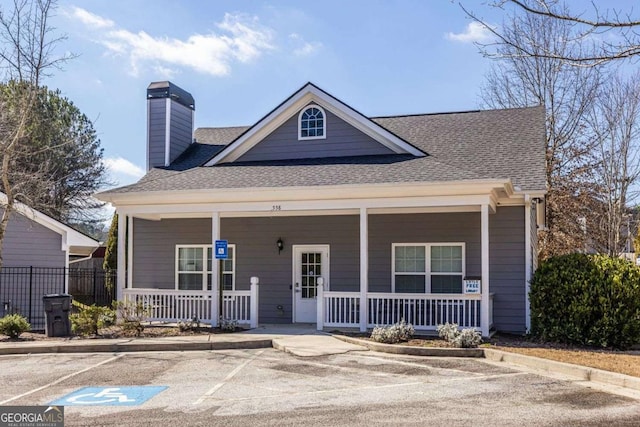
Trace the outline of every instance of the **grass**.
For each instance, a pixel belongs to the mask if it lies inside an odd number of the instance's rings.
[[[623,351],[575,346],[553,343],[545,343],[528,340],[523,337],[500,334],[493,337],[481,347],[484,347],[557,361],[590,367],[637,377],[640,377],[640,350]],[[407,345],[430,346],[446,346],[443,341],[437,338],[424,337],[411,340]]]

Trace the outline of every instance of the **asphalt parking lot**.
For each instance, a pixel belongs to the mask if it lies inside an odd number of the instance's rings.
[[[254,349],[202,352],[153,352],[141,353],[2,356],[0,360],[0,405],[45,405],[53,403],[65,405],[65,425],[117,426],[284,425],[487,425],[640,425],[640,400],[595,390],[570,382],[538,375],[480,359],[455,359],[394,356],[370,352],[353,352],[341,355],[300,358],[271,349]]]

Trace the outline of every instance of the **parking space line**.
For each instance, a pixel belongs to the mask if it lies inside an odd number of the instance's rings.
[[[207,398],[214,394],[218,390],[222,387],[230,380],[239,372],[250,363],[263,353],[266,350],[261,350],[256,353],[250,358],[246,360],[230,372],[224,379],[209,390],[202,396],[194,402],[194,405],[197,405],[201,403]]]
[[[75,376],[83,373],[100,366],[116,360],[126,355],[123,353],[88,367],[76,372],[71,373],[45,385],[3,401],[0,401],[0,405],[4,405],[8,403],[29,395],[58,384],[66,380]]]
[[[217,400],[220,402],[243,401],[262,399],[268,399],[286,397],[332,393],[341,392],[348,392],[360,390],[371,390],[413,386],[415,385],[428,384],[422,381],[415,381],[417,382],[400,383],[396,384],[374,385],[361,386],[341,388],[336,389],[318,390],[309,391],[294,393],[289,392],[280,394],[272,394],[264,396],[257,396],[233,398],[221,399]]]
[[[425,368],[426,369],[437,371],[446,371],[455,372],[467,375],[477,376],[480,377],[484,375],[482,373],[466,371],[452,368],[444,368],[427,365],[423,364],[392,359],[386,359],[382,357],[371,356],[362,354],[353,354],[352,357],[360,358],[364,358],[386,362],[393,361],[391,362],[395,363],[408,366]]]

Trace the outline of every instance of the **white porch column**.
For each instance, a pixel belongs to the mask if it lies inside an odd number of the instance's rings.
[[[316,317],[317,329],[318,331],[322,331],[324,328],[324,282],[322,278],[318,278],[318,283],[316,287],[317,297]]]
[[[217,327],[220,314],[219,299],[219,262],[215,257],[215,241],[220,239],[220,216],[219,212],[212,212],[212,261],[211,270],[212,278],[211,301],[211,327]]]
[[[255,276],[250,278],[250,328],[255,329],[258,325],[259,303],[259,278]]]
[[[128,215],[127,240],[127,287],[129,288],[133,287],[133,242],[134,238],[133,223],[133,217]]]
[[[368,322],[367,315],[368,270],[368,214],[366,208],[360,208],[360,331],[366,331]]]
[[[481,332],[484,337],[489,337],[489,323],[490,319],[489,308],[489,296],[490,292],[489,285],[489,206],[486,204],[481,204],[481,272],[482,278],[481,287],[481,317],[480,321],[481,327]]]
[[[126,227],[127,225],[127,217],[122,214],[118,214],[118,230],[117,253],[117,272],[116,295],[116,301],[123,301],[123,293],[126,283],[126,270],[125,247],[127,239]]]
[[[532,269],[531,225],[531,199],[529,195],[525,195],[525,207],[524,211],[525,215],[525,271],[525,321],[526,332],[529,333],[531,326],[531,318],[529,294]]]

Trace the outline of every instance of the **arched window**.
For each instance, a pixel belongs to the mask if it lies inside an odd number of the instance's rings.
[[[301,112],[299,116],[299,139],[303,140],[306,139],[322,139],[326,137],[326,118],[324,110],[320,107],[316,105],[309,105],[303,110]]]

